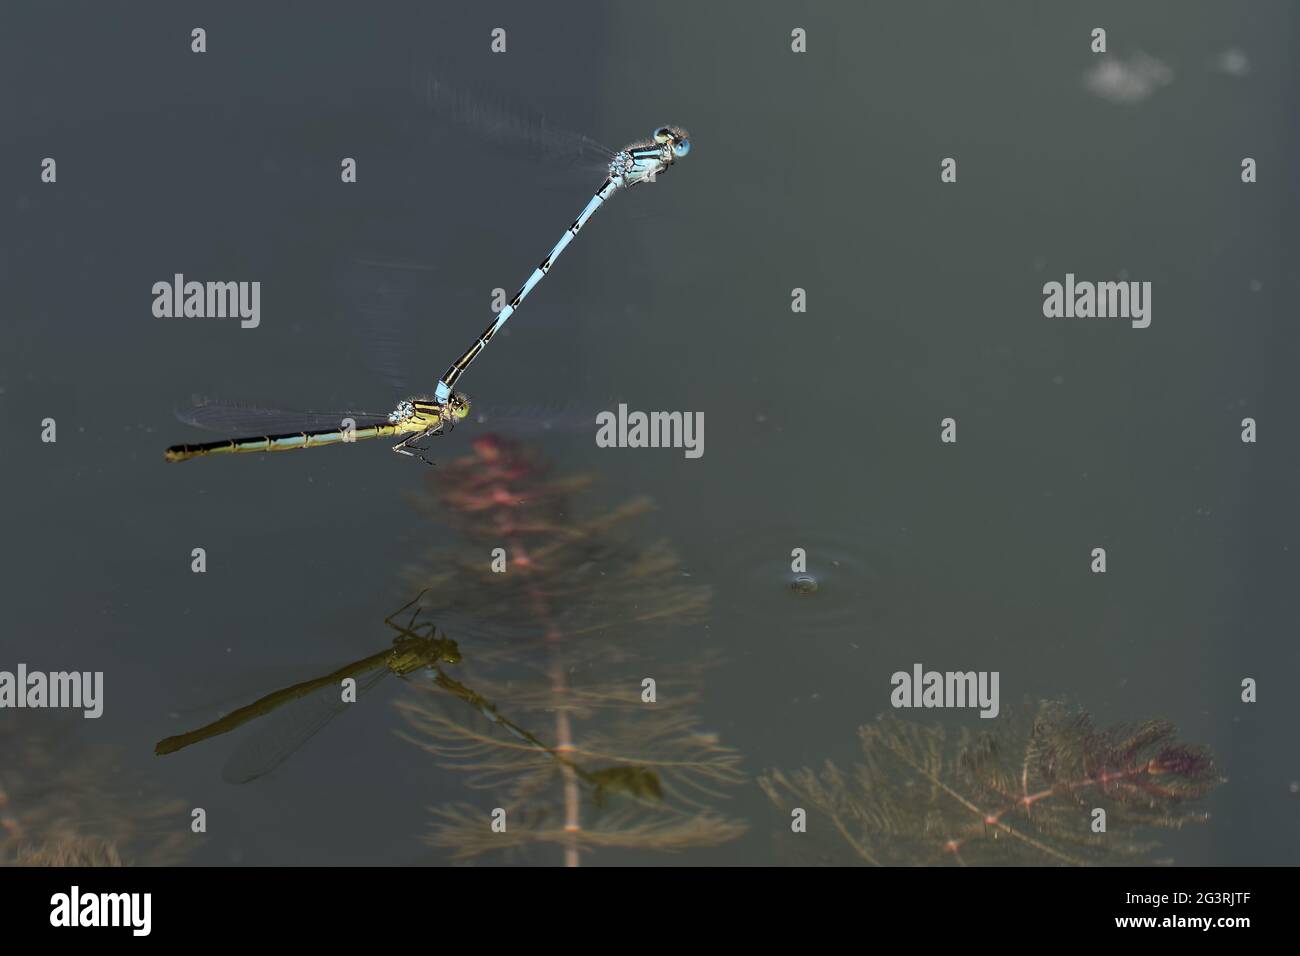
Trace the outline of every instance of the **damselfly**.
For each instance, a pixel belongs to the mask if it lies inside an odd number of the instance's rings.
[[[224,406],[199,406],[181,418],[208,428],[232,412],[242,412],[244,420],[253,421],[265,417],[268,426],[265,433],[256,437],[237,438],[192,445],[187,444],[171,446],[165,452],[165,461],[175,462],[215,454],[287,451],[386,436],[406,435],[392,450],[432,464],[424,455],[419,440],[440,434],[468,416],[471,404],[466,396],[455,392],[442,403],[423,398],[409,398],[402,401],[390,413],[304,413],[291,425],[280,425],[294,430],[274,434],[270,422],[275,413],[261,415],[265,410]]]
[[[663,798],[657,774],[640,765],[623,765],[587,770],[509,719],[480,694],[444,673],[441,664],[459,664],[462,659],[457,642],[439,633],[431,622],[419,622],[422,593],[385,619],[385,624],[399,633],[392,647],[354,662],[325,675],[277,690],[196,730],[163,739],[155,745],[155,755],[166,755],[231,731],[278,710],[277,720],[239,745],[223,769],[223,778],[232,783],[248,783],[279,766],[350,704],[356,702],[388,673],[404,677],[422,669],[428,672],[435,685],[465,703],[530,748],[543,753],[590,785],[598,806],[611,793],[621,793],[641,800]],[[343,680],[361,678],[353,693],[346,690]],[[415,605],[415,609],[405,624],[395,619]]]
[[[592,215],[619,189],[656,180],[657,176],[690,151],[690,143],[685,131],[675,127],[660,127],[648,141],[628,145],[609,161],[605,180],[576,219],[511,300],[469,348],[442,376],[432,397],[407,397],[388,414],[311,415],[279,432],[269,426],[262,435],[191,445],[177,445],[166,449],[165,460],[177,462],[214,454],[288,451],[385,436],[405,435],[392,449],[430,464],[419,441],[443,434],[468,416],[470,408],[468,397],[452,389],[459,378],[543,278]],[[194,416],[194,423],[212,427],[212,417]]]
[[[172,446],[166,454],[168,461],[213,454],[291,450],[296,447],[308,447],[401,433],[403,426],[386,421],[386,413],[374,411],[313,411],[267,408],[247,404],[195,397],[190,404],[175,409],[176,418],[187,424],[211,431],[257,433],[265,437],[219,441],[198,445]],[[579,433],[595,427],[597,409],[608,408],[616,399],[585,403],[570,401],[514,406],[477,407],[470,415],[468,398],[457,394],[463,405],[458,406],[456,420],[510,434]],[[410,436],[417,439],[422,435],[417,432]]]
[[[212,737],[222,735],[283,708],[283,720],[240,744],[222,773],[232,783],[248,782],[274,769],[310,738],[389,673],[404,677],[422,669],[436,669],[440,663],[459,663],[461,656],[456,642],[438,633],[431,623],[417,623],[418,607],[406,625],[394,619],[419,601],[423,593],[384,620],[387,626],[399,632],[391,647],[351,663],[325,675],[277,690],[200,728],[159,741],[154,750],[157,755],[170,754]],[[358,683],[350,690],[343,682],[350,679]]]
[[[616,154],[609,164],[607,177],[580,214],[511,300],[466,352],[449,367],[440,380],[434,394],[434,402],[447,402],[453,395],[452,388],[463,373],[529,294],[548,273],[554,263],[589,219],[618,189],[656,180],[657,176],[690,151],[690,142],[685,131],[675,127],[659,127],[650,141],[629,145]]]

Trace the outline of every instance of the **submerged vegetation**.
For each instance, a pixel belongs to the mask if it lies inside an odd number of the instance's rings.
[[[460,770],[479,798],[432,808],[433,825],[426,841],[463,860],[495,852],[557,847],[568,865],[577,865],[583,852],[599,849],[677,850],[718,844],[738,837],[746,827],[713,809],[743,778],[739,754],[699,728],[693,712],[707,658],[702,652],[662,665],[669,627],[698,619],[710,601],[710,590],[690,582],[667,544],[637,546],[618,535],[619,525],[650,510],[643,498],[585,519],[574,517],[571,500],[591,483],[584,477],[553,478],[536,454],[492,436],[475,439],[474,454],[442,466],[416,507],[456,529],[464,540],[454,549],[433,551],[409,574],[413,585],[430,590],[427,605],[439,616],[463,617],[480,640],[463,640],[467,681],[547,743],[540,747],[516,733],[504,735],[492,712],[455,707],[437,687],[418,689],[398,704],[410,728],[403,736],[435,757],[440,765]],[[491,826],[496,809],[505,811],[505,830]],[[645,679],[653,680],[654,700],[648,700]]]
[[[167,865],[184,861],[196,837],[189,831],[189,809],[183,801],[163,798],[119,765],[113,752],[86,746],[76,738],[76,727],[70,723],[28,720],[22,727],[14,712],[0,719],[0,751],[5,755],[0,770],[0,865],[77,866]],[[42,718],[47,715],[27,712],[27,716]]]
[[[273,692],[194,731],[160,740],[157,753],[170,753],[305,702],[304,715],[236,750],[237,780],[250,779],[276,766],[350,702],[338,695],[341,678],[362,678],[350,700],[385,674],[429,676],[408,682],[398,701],[402,738],[462,777],[464,798],[433,806],[425,842],[464,862],[499,854],[574,865],[595,851],[679,851],[722,844],[743,835],[747,827],[718,808],[745,780],[739,753],[700,726],[696,713],[710,654],[682,647],[709,607],[710,590],[693,582],[667,543],[638,544],[622,528],[651,509],[645,498],[579,516],[573,505],[592,484],[584,477],[553,477],[536,453],[489,435],[473,440],[473,454],[440,466],[415,507],[459,534],[455,546],[431,550],[405,573],[416,599],[384,621],[398,635],[389,646],[326,674]],[[1174,727],[1163,719],[1099,729],[1086,712],[1043,700],[970,730],[886,715],[858,730],[862,758],[856,766],[769,772],[758,783],[771,802],[805,826],[785,837],[788,846],[823,861],[878,865],[1085,865],[1152,861],[1160,832],[1208,818],[1197,804],[1223,781],[1208,750],[1177,741]],[[12,770],[0,773],[0,861],[34,863],[170,862],[180,855],[183,807],[129,798],[109,806],[103,769],[93,762],[51,761],[48,747],[34,743],[16,765],[44,782],[42,791],[23,793]],[[171,825],[171,840],[155,835],[163,818]]]
[[[1144,861],[1158,847],[1154,832],[1208,819],[1208,813],[1189,807],[1223,782],[1207,750],[1175,741],[1175,727],[1162,719],[1098,730],[1088,715],[1054,701],[1027,705],[1017,717],[999,719],[992,730],[958,732],[889,715],[858,729],[863,762],[847,772],[828,761],[822,770],[773,771],[759,780],[771,802],[786,811],[805,809],[809,833],[833,831],[844,856],[871,865],[1077,865]]]
[[[665,655],[670,625],[695,621],[709,604],[710,591],[690,582],[667,545],[637,546],[617,535],[618,525],[649,510],[642,498],[585,521],[572,518],[569,499],[590,484],[585,478],[551,479],[537,455],[490,436],[475,440],[473,455],[440,467],[418,509],[455,527],[464,539],[456,548],[427,555],[427,563],[407,575],[420,588],[417,597],[383,622],[398,636],[387,646],[323,674],[277,689],[198,728],[158,741],[156,754],[172,754],[256,722],[236,746],[222,774],[229,782],[244,783],[273,770],[387,674],[428,676],[405,683],[412,690],[399,701],[404,738],[436,757],[439,765],[465,771],[469,790],[486,798],[433,808],[434,825],[426,840],[458,859],[546,844],[561,847],[565,863],[576,864],[584,851],[600,848],[677,850],[720,843],[738,837],[746,827],[712,808],[743,780],[739,754],[699,728],[694,713],[706,654]]]

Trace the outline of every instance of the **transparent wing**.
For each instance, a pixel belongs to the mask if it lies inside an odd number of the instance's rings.
[[[176,409],[176,417],[182,422],[211,431],[254,435],[337,428],[344,419],[351,418],[358,428],[387,422],[387,413],[352,411],[318,412],[278,409],[214,400],[201,400],[197,403]],[[535,436],[549,433],[566,434],[595,433],[598,412],[617,409],[617,402],[597,403],[574,401],[532,404],[500,404],[476,401],[471,397],[471,413],[466,422],[482,430],[522,436]]]
[[[413,352],[422,341],[415,333],[419,327],[412,317],[430,314],[436,304],[446,304],[445,280],[433,265],[410,261],[357,258],[338,268],[340,297],[346,305],[347,321],[357,330],[358,350],[378,379],[397,392],[404,392],[410,381],[409,374]]]
[[[311,412],[273,409],[212,399],[196,399],[190,405],[177,408],[174,413],[180,421],[202,428],[234,435],[236,433],[254,435],[288,433],[303,430],[324,430],[338,428],[344,419],[352,419],[358,428],[387,422],[387,412]]]
[[[259,726],[235,748],[222,770],[222,778],[232,784],[246,783],[266,774],[281,764],[351,704],[343,701],[341,683],[328,685],[283,706],[262,720]],[[390,672],[385,666],[359,680],[357,687],[357,701]]]
[[[509,150],[518,152],[530,161],[540,161],[560,166],[596,169],[606,168],[616,151],[590,137],[554,126],[544,118],[518,105],[485,93],[473,94],[431,75],[425,75],[418,80],[420,92],[431,113],[437,118],[468,130],[477,137]]]
[[[534,404],[497,404],[475,401],[471,395],[471,411],[466,423],[484,431],[524,436],[534,436],[548,433],[571,434],[589,433],[594,435],[597,427],[596,416],[602,410],[617,410],[617,403],[595,403],[569,400],[561,402]]]

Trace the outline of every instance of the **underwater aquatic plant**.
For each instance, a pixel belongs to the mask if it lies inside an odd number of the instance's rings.
[[[1086,713],[1046,700],[980,733],[903,720],[890,713],[858,730],[864,761],[847,773],[828,761],[822,770],[772,771],[760,779],[760,786],[778,808],[807,810],[809,830],[829,826],[860,861],[875,865],[1079,865],[1139,860],[1158,846],[1143,833],[1206,820],[1209,814],[1186,807],[1223,782],[1207,750],[1177,742],[1173,725],[1162,719],[1098,730]],[[1094,832],[1095,810],[1105,810],[1105,832]]]
[[[451,702],[435,688],[416,691],[398,704],[411,729],[404,736],[449,766],[466,771],[468,785],[492,795],[486,807],[465,802],[433,809],[435,825],[427,841],[464,860],[492,851],[549,845],[561,847],[566,864],[577,865],[582,851],[602,848],[677,850],[726,842],[744,832],[744,825],[716,813],[707,805],[744,780],[738,753],[698,728],[693,711],[707,655],[697,654],[664,668],[646,647],[662,647],[668,624],[692,621],[707,607],[711,593],[682,575],[676,554],[664,543],[639,546],[617,535],[617,526],[651,508],[644,498],[580,521],[573,516],[571,498],[591,484],[589,478],[551,478],[538,454],[490,435],[474,441],[474,454],[442,466],[416,507],[457,529],[466,542],[455,549],[433,551],[409,576],[413,584],[431,591],[428,605],[442,622],[460,617],[474,624],[456,629],[466,656],[467,682],[534,732],[550,723],[545,749],[502,734],[499,724]],[[663,697],[653,704],[642,700],[642,678],[653,674]],[[489,812],[498,807],[506,811],[506,831],[493,830]],[[489,557],[502,548],[505,571]]]
[[[21,721],[12,711],[0,721],[0,753],[5,754],[0,770],[0,865],[81,866],[166,865],[181,862],[192,848],[195,838],[189,828],[189,809],[183,801],[165,798],[120,766],[112,751],[80,745],[69,723]]]

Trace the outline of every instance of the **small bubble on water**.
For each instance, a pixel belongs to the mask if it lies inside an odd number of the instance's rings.
[[[819,585],[816,579],[810,575],[802,574],[794,578],[790,585],[791,590],[800,595],[808,595],[818,592]]]

